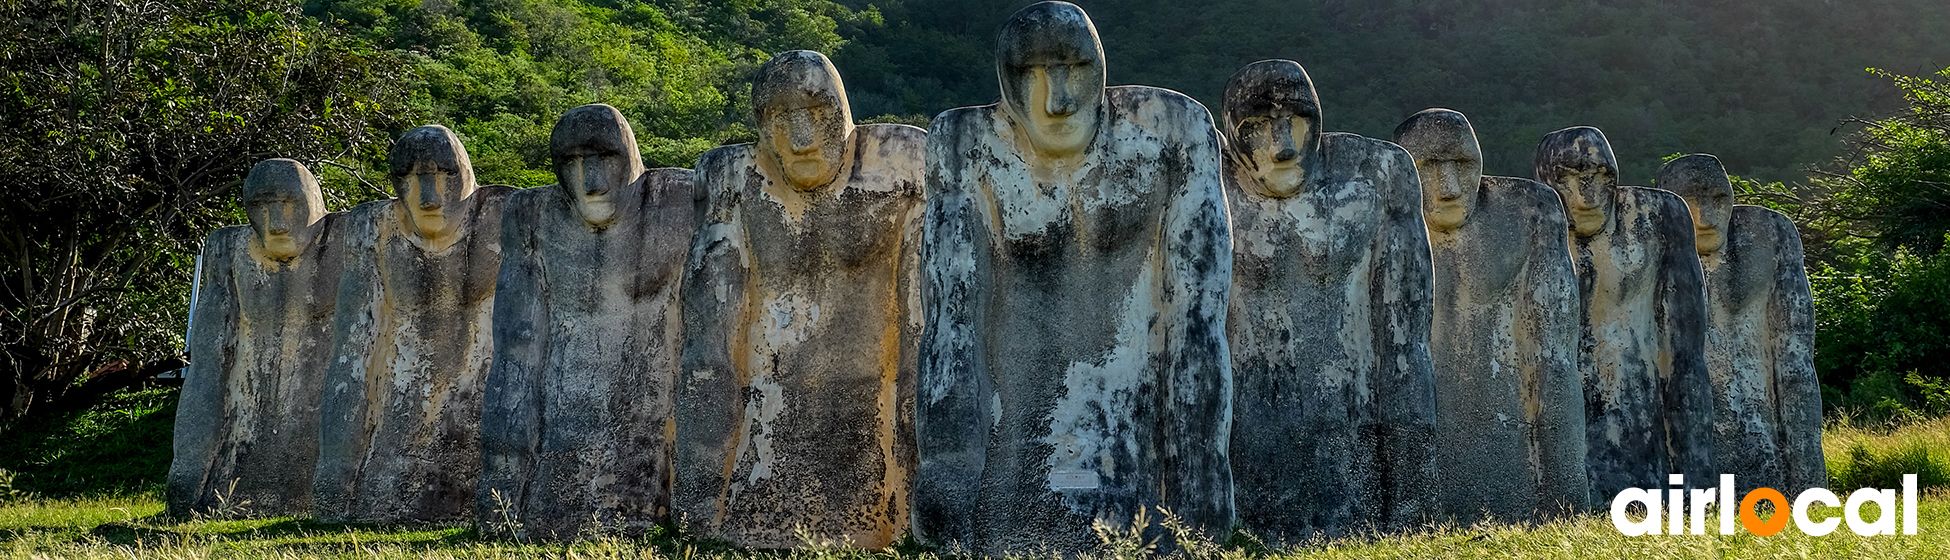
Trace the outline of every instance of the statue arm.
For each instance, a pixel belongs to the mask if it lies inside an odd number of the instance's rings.
[[[738,211],[740,181],[737,173],[728,173],[728,166],[743,161],[728,154],[744,146],[716,149],[700,158],[694,188],[697,234],[693,237],[682,287],[684,330],[682,365],[677,376],[674,505],[678,514],[688,517],[687,523],[709,526],[720,520],[722,500],[733,472],[743,421],[742,380],[750,374],[738,358],[742,352],[749,291],[749,249]]]
[[[1397,527],[1411,523],[1434,509],[1435,462],[1432,451],[1435,419],[1433,366],[1429,345],[1433,315],[1433,264],[1426,226],[1422,215],[1420,183],[1413,160],[1404,149],[1387,142],[1370,141],[1376,143],[1373,175],[1384,212],[1376,249],[1370,300],[1374,346],[1378,354],[1372,392],[1378,406],[1377,418],[1382,430],[1381,460],[1391,469],[1384,479],[1387,508],[1383,513],[1384,522]]]
[[[1539,512],[1548,515],[1570,514],[1584,511],[1590,499],[1585,459],[1587,446],[1581,377],[1576,362],[1581,333],[1580,293],[1565,231],[1569,228],[1559,198],[1548,186],[1523,179],[1510,179],[1523,188],[1521,200],[1530,205],[1530,253],[1526,262],[1514,333],[1518,336],[1524,386],[1523,401],[1529,416],[1531,454],[1539,472]]]
[[[1663,412],[1672,472],[1686,474],[1689,481],[1705,486],[1717,480],[1718,470],[1714,465],[1713,401],[1711,383],[1704,356],[1706,316],[1703,270],[1694,245],[1693,220],[1683,200],[1668,191],[1633,187],[1638,202],[1655,212],[1652,222],[1657,231],[1661,259],[1657,294],[1656,327],[1661,334],[1662,352],[1670,361],[1659,366],[1665,406]]]
[[[191,313],[188,347],[191,361],[183,372],[184,384],[180,391],[173,438],[173,456],[166,489],[168,508],[172,515],[188,515],[201,506],[211,485],[210,477],[226,426],[225,396],[228,391],[228,375],[235,362],[235,336],[238,308],[231,264],[235,251],[247,250],[242,246],[228,241],[248,241],[227,228],[211,235],[203,247],[199,282],[202,290]]]
[[[313,481],[313,509],[315,516],[325,519],[342,519],[349,514],[351,496],[369,446],[367,389],[374,346],[383,327],[379,307],[381,286],[376,255],[377,241],[376,217],[390,200],[367,204],[355,209],[344,236],[344,253],[338,287],[331,349],[320,406],[320,454]]]
[[[1767,217],[1763,230],[1776,236],[1774,258],[1778,264],[1772,297],[1767,305],[1776,389],[1781,452],[1785,455],[1786,484],[1790,489],[1824,486],[1829,482],[1821,444],[1823,402],[1819,378],[1813,364],[1815,341],[1815,318],[1810,284],[1805,270],[1803,247],[1797,229],[1786,216],[1755,207]]]
[[[970,163],[965,145],[980,145],[980,132],[961,130],[973,112],[958,108],[936,117],[927,140],[925,188],[926,203],[920,256],[923,327],[917,363],[915,429],[918,461],[913,496],[912,529],[916,538],[934,545],[973,544],[977,504],[992,426],[991,381],[987,370],[985,341],[991,252],[990,239],[974,183],[964,175]]]
[[[501,233],[502,260],[496,284],[497,297],[491,314],[495,349],[484,388],[480,432],[482,459],[481,479],[477,496],[477,518],[483,522],[522,517],[522,507],[540,440],[541,400],[538,371],[545,365],[550,324],[545,299],[546,282],[535,236],[545,192],[539,189],[519,192],[510,197],[502,216]]]
[[[1233,506],[1229,453],[1232,382],[1231,361],[1225,326],[1230,296],[1233,259],[1229,221],[1221,175],[1218,136],[1204,111],[1197,112],[1200,133],[1183,144],[1183,160],[1191,163],[1182,189],[1169,200],[1161,232],[1163,315],[1167,351],[1171,361],[1163,376],[1163,418],[1168,419],[1163,450],[1168,471],[1164,472],[1166,506],[1215,537],[1230,529]]]

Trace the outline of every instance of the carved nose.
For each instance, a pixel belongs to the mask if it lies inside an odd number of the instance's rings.
[[[794,154],[802,155],[812,152],[817,146],[812,124],[805,115],[796,115],[792,120],[790,137],[791,149]]]
[[[608,187],[603,181],[598,180],[601,176],[600,170],[595,169],[597,163],[589,158],[577,158],[571,161],[569,168],[573,176],[569,178],[572,184],[580,185],[585,193],[592,196],[606,194]]]
[[[440,181],[437,178],[433,179],[422,179],[419,191],[420,197],[419,208],[423,210],[436,210],[441,208],[442,204],[439,194],[439,187]]]
[[[1280,163],[1288,163],[1298,158],[1298,151],[1290,146],[1281,150],[1274,156],[1276,161]]]

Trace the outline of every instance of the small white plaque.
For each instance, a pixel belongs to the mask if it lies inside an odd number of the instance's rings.
[[[1049,484],[1052,489],[1060,490],[1073,489],[1095,489],[1100,487],[1100,479],[1098,473],[1089,471],[1052,470],[1049,475]]]

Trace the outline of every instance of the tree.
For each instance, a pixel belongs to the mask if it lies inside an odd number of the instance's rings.
[[[390,131],[403,128],[407,62],[399,55],[380,51],[303,16],[291,2],[279,0],[0,0],[0,168],[10,184],[0,208],[0,421],[75,407],[118,387],[179,366],[192,265],[202,237],[217,226],[243,221],[231,194],[250,165],[268,157],[291,157],[312,165],[357,170],[384,154]],[[369,198],[375,193],[332,189],[332,199]],[[343,184],[346,172],[322,174]]]
[[[1950,413],[1943,395],[1946,377],[1950,377],[1950,306],[1950,252],[1943,251],[1950,231],[1950,84],[1939,81],[1950,77],[1950,68],[1937,73],[1936,78],[1903,76],[1872,69],[1872,73],[1894,81],[1907,104],[1889,118],[1851,121],[1864,127],[1848,138],[1849,153],[1817,173],[1814,181],[1797,196],[1799,204],[1788,208],[1807,242],[1818,319],[1816,359],[1829,405],[1869,409],[1870,416],[1900,415],[1914,406],[1935,414]]]

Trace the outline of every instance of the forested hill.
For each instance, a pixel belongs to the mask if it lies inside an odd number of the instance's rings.
[[[1897,91],[1865,67],[1918,76],[1950,65],[1950,7],[1931,0],[1079,0],[1100,27],[1111,83],[1156,85],[1184,92],[1215,108],[1226,78],[1241,65],[1270,57],[1301,61],[1317,83],[1328,128],[1384,138],[1409,113],[1436,106],[1461,110],[1475,121],[1491,173],[1528,177],[1532,147],[1545,132],[1572,125],[1596,125],[1607,132],[1625,165],[1625,182],[1647,184],[1661,156],[1683,152],[1716,152],[1736,174],[1773,180],[1799,181],[1802,169],[1837,155],[1842,143],[1830,133],[1843,118],[1870,116],[1901,105]],[[418,102],[426,118],[453,125],[469,139],[485,179],[531,186],[548,183],[542,148],[554,114],[587,101],[619,105],[637,124],[647,156],[657,164],[682,166],[705,148],[749,137],[746,77],[767,55],[796,47],[827,52],[842,70],[858,117],[893,114],[913,123],[952,107],[991,102],[996,94],[992,54],[994,28],[1027,1],[910,0],[309,0],[304,12],[374,42],[376,47],[415,53],[425,83]]]
[[[1649,184],[1662,156],[1686,151],[1720,154],[1732,173],[1780,181],[1800,180],[1802,167],[1834,157],[1841,149],[1840,137],[1829,135],[1840,119],[1869,116],[1900,106],[1900,93],[1863,69],[1873,67],[1908,75],[1927,75],[1950,65],[1950,2],[1923,0],[1077,0],[1099,26],[1111,83],[1156,85],[1188,93],[1215,110],[1226,80],[1236,69],[1256,60],[1287,57],[1304,65],[1317,85],[1327,128],[1386,138],[1406,116],[1427,107],[1448,107],[1469,114],[1483,144],[1489,173],[1528,177],[1534,143],[1549,130],[1587,124],[1605,130],[1624,165],[1624,182]],[[875,5],[887,24],[852,38],[835,59],[848,82],[856,114],[933,113],[952,106],[991,102],[996,96],[991,54],[994,28],[1023,3],[946,0],[849,0],[855,6]]]

